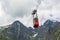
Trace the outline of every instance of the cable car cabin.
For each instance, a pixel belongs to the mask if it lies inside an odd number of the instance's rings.
[[[32,27],[37,28],[39,25],[38,18],[34,18],[33,22],[34,26]]]
[[[33,16],[33,26],[34,28],[38,28],[39,24],[38,17],[36,12],[38,11],[36,10],[34,10],[32,14]]]

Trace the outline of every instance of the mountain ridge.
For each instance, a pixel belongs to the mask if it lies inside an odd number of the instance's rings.
[[[59,37],[56,37],[57,35],[60,35],[59,33],[60,31],[58,29],[60,29],[60,22],[57,22],[58,21],[54,22],[50,20],[47,20],[45,23],[37,28],[34,29],[31,27],[28,28],[24,24],[18,21],[13,22],[11,25],[10,24],[8,28],[5,28],[3,31],[4,35],[7,37],[8,36],[8,37],[11,37],[12,40],[51,40],[52,39],[52,40],[55,40],[55,39],[60,38],[60,36]],[[57,34],[55,35],[55,33]],[[56,31],[57,30],[57,31]],[[57,32],[57,33],[56,32]]]

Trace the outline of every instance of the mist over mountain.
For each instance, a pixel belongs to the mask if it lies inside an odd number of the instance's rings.
[[[30,27],[27,28],[24,24],[18,21],[13,22],[12,24],[8,25],[8,28],[5,28],[4,30],[2,30],[2,32],[6,38],[9,38],[10,36],[11,40],[60,40],[60,36],[59,35],[60,35],[60,22],[57,21],[55,22],[52,21],[52,20],[47,20],[45,23],[37,28],[34,29]],[[1,37],[1,36],[0,36]],[[0,39],[1,39],[1,38]]]

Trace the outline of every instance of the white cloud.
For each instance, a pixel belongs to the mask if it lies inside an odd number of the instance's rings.
[[[5,25],[9,24],[12,20],[13,22],[13,18],[5,13],[5,11],[4,11],[2,6],[2,2],[0,0],[0,25]]]
[[[31,8],[35,5],[33,1],[31,0],[4,0],[2,1],[3,3],[3,8],[7,14],[8,14],[14,17],[23,17],[25,15],[29,15],[27,14],[31,12]]]
[[[43,23],[48,19],[60,21],[60,15],[59,17],[60,13],[60,2],[59,4],[60,1],[58,0],[45,0],[41,1],[41,3],[38,9],[38,12],[40,23]],[[50,15],[50,14],[54,16],[52,18]]]
[[[1,0],[0,3],[0,25],[4,25],[3,24],[5,25],[10,23],[16,20],[20,20],[24,25],[28,26],[32,26],[32,18],[31,14],[33,9],[34,9],[37,4],[36,5],[36,1],[32,0],[34,1],[30,0]],[[52,19],[60,21],[60,0],[41,0],[41,2],[39,6],[38,10],[37,14],[38,12],[39,22],[41,24],[42,24],[48,19]],[[54,16],[52,18],[50,15],[50,14]]]

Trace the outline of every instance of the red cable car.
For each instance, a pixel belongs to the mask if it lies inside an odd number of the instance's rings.
[[[33,16],[33,26],[34,28],[38,28],[39,24],[37,13],[37,10],[34,10],[32,14]]]

